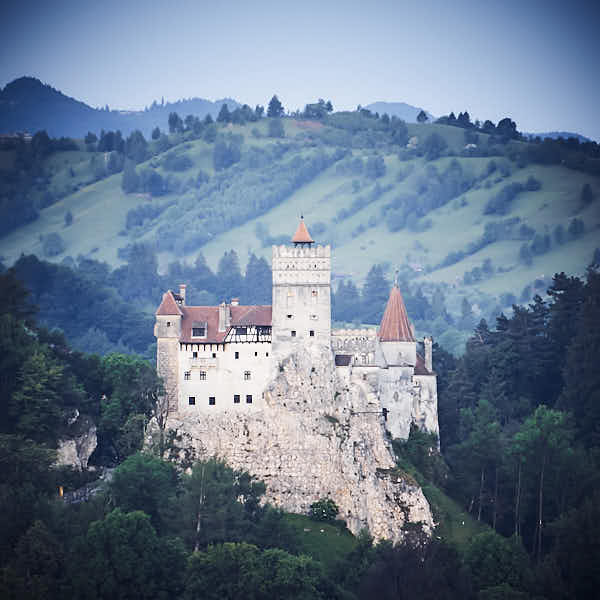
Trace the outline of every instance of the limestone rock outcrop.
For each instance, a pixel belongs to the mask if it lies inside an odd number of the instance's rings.
[[[375,539],[401,540],[405,523],[421,523],[427,532],[432,532],[433,521],[429,505],[420,488],[410,476],[397,469],[389,439],[386,435],[380,403],[372,386],[358,377],[346,378],[336,374],[330,349],[312,347],[301,354],[295,354],[283,361],[265,393],[264,409],[252,412],[229,410],[217,413],[168,417],[166,427],[176,432],[175,443],[182,456],[192,450],[197,458],[220,457],[234,468],[245,470],[267,483],[267,501],[287,511],[307,514],[310,504],[321,498],[330,497],[340,507],[340,515],[354,534],[366,527]]]
[[[77,410],[69,422],[69,437],[64,438],[59,440],[59,445],[57,449],[57,466],[71,466],[78,470],[83,470],[87,469],[89,459],[97,446],[97,429],[91,418],[80,414]]]

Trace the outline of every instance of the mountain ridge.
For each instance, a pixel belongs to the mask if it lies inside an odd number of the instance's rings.
[[[148,138],[153,128],[158,126],[162,129],[168,129],[168,116],[170,112],[178,112],[182,118],[190,113],[202,119],[209,113],[214,119],[225,102],[231,110],[242,105],[235,100],[228,98],[212,101],[202,98],[189,98],[163,104],[153,103],[147,110],[134,111],[102,108],[94,108],[83,102],[67,95],[34,77],[25,76],[8,83],[0,92],[0,133],[47,131],[51,137],[68,137],[83,138],[89,130],[99,135],[101,130],[120,130],[125,136],[138,128]]]

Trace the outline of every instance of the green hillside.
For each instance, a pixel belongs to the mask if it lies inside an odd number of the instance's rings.
[[[123,263],[127,245],[143,240],[157,248],[161,269],[176,259],[192,262],[201,251],[214,271],[225,250],[236,249],[243,267],[251,251],[270,260],[270,245],[293,234],[299,214],[303,214],[314,238],[334,246],[333,275],[351,277],[360,285],[373,263],[383,263],[390,278],[397,267],[416,283],[445,285],[449,308],[457,311],[462,295],[489,307],[503,294],[526,297],[524,289],[560,270],[582,274],[597,246],[600,221],[600,177],[561,165],[544,165],[523,158],[529,145],[519,141],[499,142],[497,138],[442,124],[407,124],[397,144],[392,127],[354,113],[336,113],[323,122],[284,119],[285,137],[269,137],[270,119],[241,125],[219,125],[217,140],[195,139],[186,133],[169,136],[170,149],[137,166],[137,173],[158,173],[164,184],[159,194],[146,191],[123,192],[121,172],[94,182],[90,152],[59,152],[48,158],[52,188],[64,190],[68,184],[73,191],[40,212],[39,218],[0,238],[0,255],[5,264],[12,264],[23,252],[44,256],[43,239],[53,231],[61,236],[65,250],[49,259],[57,261],[81,255],[108,262],[113,267]],[[524,186],[498,213],[485,214],[487,204],[512,184]],[[233,165],[215,170],[218,143],[228,152],[239,152]],[[534,244],[536,235],[546,244],[527,261],[520,257],[521,246]],[[487,230],[509,220],[501,234],[479,243]],[[582,203],[582,187],[589,184],[594,201]],[[568,231],[574,217],[583,223],[583,229],[571,235]],[[11,170],[10,155],[0,151],[0,165]],[[73,224],[65,226],[65,214],[72,213]],[[487,271],[482,276],[481,267],[488,258]],[[433,136],[441,148],[431,148]],[[450,261],[448,254],[462,253]],[[106,155],[95,153],[103,161]]]

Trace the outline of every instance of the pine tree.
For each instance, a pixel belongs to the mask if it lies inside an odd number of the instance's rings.
[[[267,112],[267,116],[271,118],[278,118],[284,115],[284,108],[276,95],[274,95],[269,102]]]

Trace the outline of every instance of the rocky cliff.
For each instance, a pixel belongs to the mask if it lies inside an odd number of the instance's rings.
[[[396,541],[402,538],[404,524],[421,522],[426,531],[431,531],[433,524],[430,508],[421,490],[412,478],[397,469],[382,420],[381,407],[371,386],[359,379],[336,376],[330,350],[314,350],[285,359],[265,394],[265,408],[259,412],[245,413],[234,410],[213,415],[179,414],[168,418],[167,428],[175,431],[176,452],[182,457],[191,450],[198,459],[217,455],[234,468],[246,470],[266,483],[268,502],[290,512],[307,513],[311,503],[323,497],[331,497],[340,508],[340,515],[354,534],[365,526],[376,539],[386,538]]]

